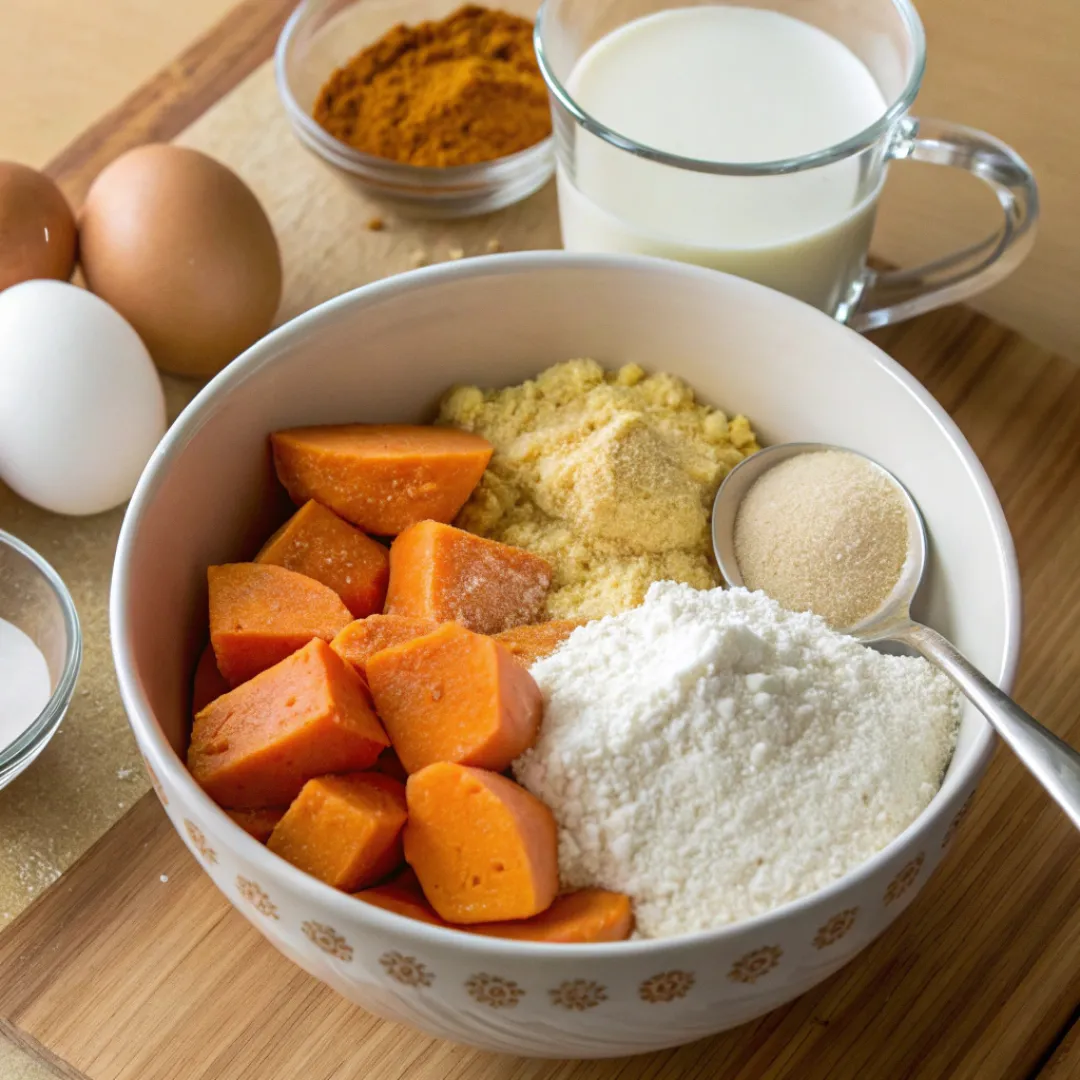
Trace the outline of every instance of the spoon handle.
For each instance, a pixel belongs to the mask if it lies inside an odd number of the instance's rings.
[[[1035,777],[1066,813],[1076,827],[1080,830],[1080,753],[1046,729],[996,686],[962,655],[958,649],[942,635],[923,625],[911,622],[890,636],[913,647],[953,679]]]

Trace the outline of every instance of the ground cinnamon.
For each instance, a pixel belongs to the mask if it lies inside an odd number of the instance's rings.
[[[545,86],[535,58],[530,20],[469,4],[440,21],[428,21],[412,27],[399,24],[336,71],[320,92],[313,111],[314,118],[328,133],[359,151],[413,165],[446,167],[488,161],[525,149],[551,134],[551,123]]]

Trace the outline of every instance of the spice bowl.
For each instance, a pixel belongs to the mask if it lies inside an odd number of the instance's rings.
[[[364,153],[334,138],[313,119],[312,112],[319,90],[335,69],[396,24],[443,18],[461,5],[455,0],[304,0],[289,18],[279,38],[274,58],[277,89],[291,126],[302,144],[354,183],[401,214],[416,217],[447,219],[479,215],[502,209],[531,195],[549,180],[555,168],[552,136],[515,154],[475,164],[440,167],[415,166]],[[537,5],[523,0],[510,0],[499,7],[532,20]]]
[[[199,864],[227,898],[279,951],[357,1004],[376,1014],[451,1040],[509,1054],[569,1058],[621,1056],[683,1044],[749,1021],[813,989],[886,931],[913,901],[946,856],[995,744],[992,731],[973,707],[964,707],[956,749],[941,786],[920,816],[885,848],[831,885],[755,918],[691,934],[599,944],[549,944],[484,937],[410,920],[331,888],[279,858],[237,826],[196,784],[183,764],[190,728],[190,679],[206,628],[206,566],[243,558],[280,522],[283,509],[267,450],[268,433],[298,424],[429,421],[436,403],[451,383],[498,387],[518,384],[559,360],[589,356],[609,368],[629,362],[684,378],[706,404],[745,412],[766,445],[800,440],[850,446],[902,477],[924,514],[932,543],[920,612],[1006,690],[1017,669],[1020,623],[1019,575],[1008,527],[988,478],[958,429],[925,388],[872,343],[811,307],[740,278],[663,259],[534,252],[469,259],[401,274],[335,298],[271,333],[210,382],[166,436],[132,498],[119,540],[111,597],[112,642],[121,695],[167,816]]]
[[[10,783],[33,762],[44,749],[62,722],[72,696],[81,664],[81,631],[75,606],[65,585],[51,565],[29,546],[7,533],[0,530],[0,617],[26,634],[43,654],[49,673],[51,696],[35,719],[11,741],[0,737],[0,789]]]

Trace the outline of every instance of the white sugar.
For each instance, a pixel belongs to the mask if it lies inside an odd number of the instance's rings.
[[[556,652],[530,669],[545,695],[546,711],[537,745],[514,763],[517,779],[550,806],[559,824],[560,875],[564,887],[601,886],[631,894],[641,936],[665,936],[732,923],[765,912],[823,887],[859,865],[905,829],[931,801],[954,749],[960,700],[951,683],[922,659],[882,655],[830,630],[818,616],[789,613],[761,593],[719,589],[703,591],[665,581],[652,586],[642,607],[580,627]]]
[[[51,680],[44,656],[26,633],[6,620],[0,619],[0,750],[14,743],[33,723],[48,702],[51,695]]]

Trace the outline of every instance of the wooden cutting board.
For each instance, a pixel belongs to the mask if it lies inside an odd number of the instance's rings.
[[[73,1080],[365,1078],[369,1080],[673,1080],[677,1078],[883,1080],[949,1078],[1065,1080],[1080,1074],[1080,838],[1009,755],[1000,751],[944,866],[899,921],[852,964],[816,990],[753,1024],[679,1050],[611,1062],[537,1062],[490,1055],[440,1042],[364,1014],[287,962],[226,904],[176,838],[152,796],[143,799],[51,889],[0,935],[0,1034],[37,1058],[46,1074]],[[1080,745],[1080,371],[966,309],[954,308],[878,334],[876,341],[923,381],[950,411],[988,467],[1016,536],[1024,581],[1027,625],[1018,699],[1058,733]],[[146,87],[91,129],[50,167],[76,203],[97,171],[118,153],[143,141],[175,138],[237,154],[249,147],[228,110],[258,118],[260,73],[237,85],[267,59],[289,4],[283,0],[249,0]],[[501,215],[453,228],[395,224],[384,244],[367,249],[364,277],[396,271],[417,252],[445,258],[454,242],[478,250],[490,233],[503,247],[547,246],[556,235],[550,190]],[[336,271],[291,287],[285,305],[304,303],[337,286]],[[287,237],[306,273],[330,259],[325,251],[301,251],[302,229]],[[281,213],[285,197],[269,188],[258,193]],[[253,163],[253,183],[271,184]]]

